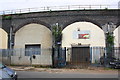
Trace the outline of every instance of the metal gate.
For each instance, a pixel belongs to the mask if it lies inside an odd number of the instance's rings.
[[[76,47],[72,47],[71,61],[70,62],[73,67],[88,67],[90,63],[90,47],[86,46],[78,46]]]
[[[66,48],[62,48],[60,47],[58,48],[53,48],[52,60],[53,62],[53,67],[65,67],[66,63]]]

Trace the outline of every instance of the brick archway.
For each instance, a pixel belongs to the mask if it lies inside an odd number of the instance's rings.
[[[38,24],[40,24],[46,26],[49,30],[51,26],[48,24],[42,21],[35,19],[28,19],[30,20],[25,20],[27,21],[23,22],[18,26],[14,28],[14,25],[13,27],[13,31],[15,34],[18,30],[26,25],[33,23]]]
[[[68,22],[67,22],[63,25],[63,29],[69,25],[76,22],[90,22],[96,25],[102,29],[101,24],[96,21],[85,18],[83,19],[84,18],[80,19],[74,19]]]

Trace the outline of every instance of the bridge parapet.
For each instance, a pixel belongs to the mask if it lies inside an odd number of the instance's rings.
[[[66,6],[56,6],[42,7],[32,8],[18,9],[10,10],[0,11],[0,15],[13,14],[19,14],[24,13],[37,12],[51,11],[55,11],[68,10],[92,10],[96,9],[94,10],[99,9],[111,9],[113,8],[116,9],[114,8],[118,9],[118,7],[117,6],[105,5],[68,5]]]

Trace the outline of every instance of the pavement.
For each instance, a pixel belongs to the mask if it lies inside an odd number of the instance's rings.
[[[32,71],[43,72],[56,73],[91,73],[96,74],[94,73],[99,74],[104,74],[102,73],[107,74],[118,74],[118,70],[114,69],[106,69],[102,67],[91,67],[84,69],[75,69],[61,68],[38,68],[27,66],[9,66],[10,68],[16,71]]]

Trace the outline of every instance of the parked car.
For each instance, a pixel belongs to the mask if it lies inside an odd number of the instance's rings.
[[[112,68],[116,68],[120,69],[120,60],[119,59],[115,59],[109,63],[111,67]]]
[[[115,62],[117,59],[113,57],[109,58],[105,58],[103,55],[100,59],[100,64],[103,65],[106,63],[107,65],[107,62],[110,66],[111,64],[111,62]]]
[[[1,69],[0,70],[0,80],[13,80],[9,74],[5,71]]]
[[[17,80],[17,76],[16,72],[5,65],[1,63],[0,64],[0,69],[1,69],[7,72],[7,73],[13,80]]]

